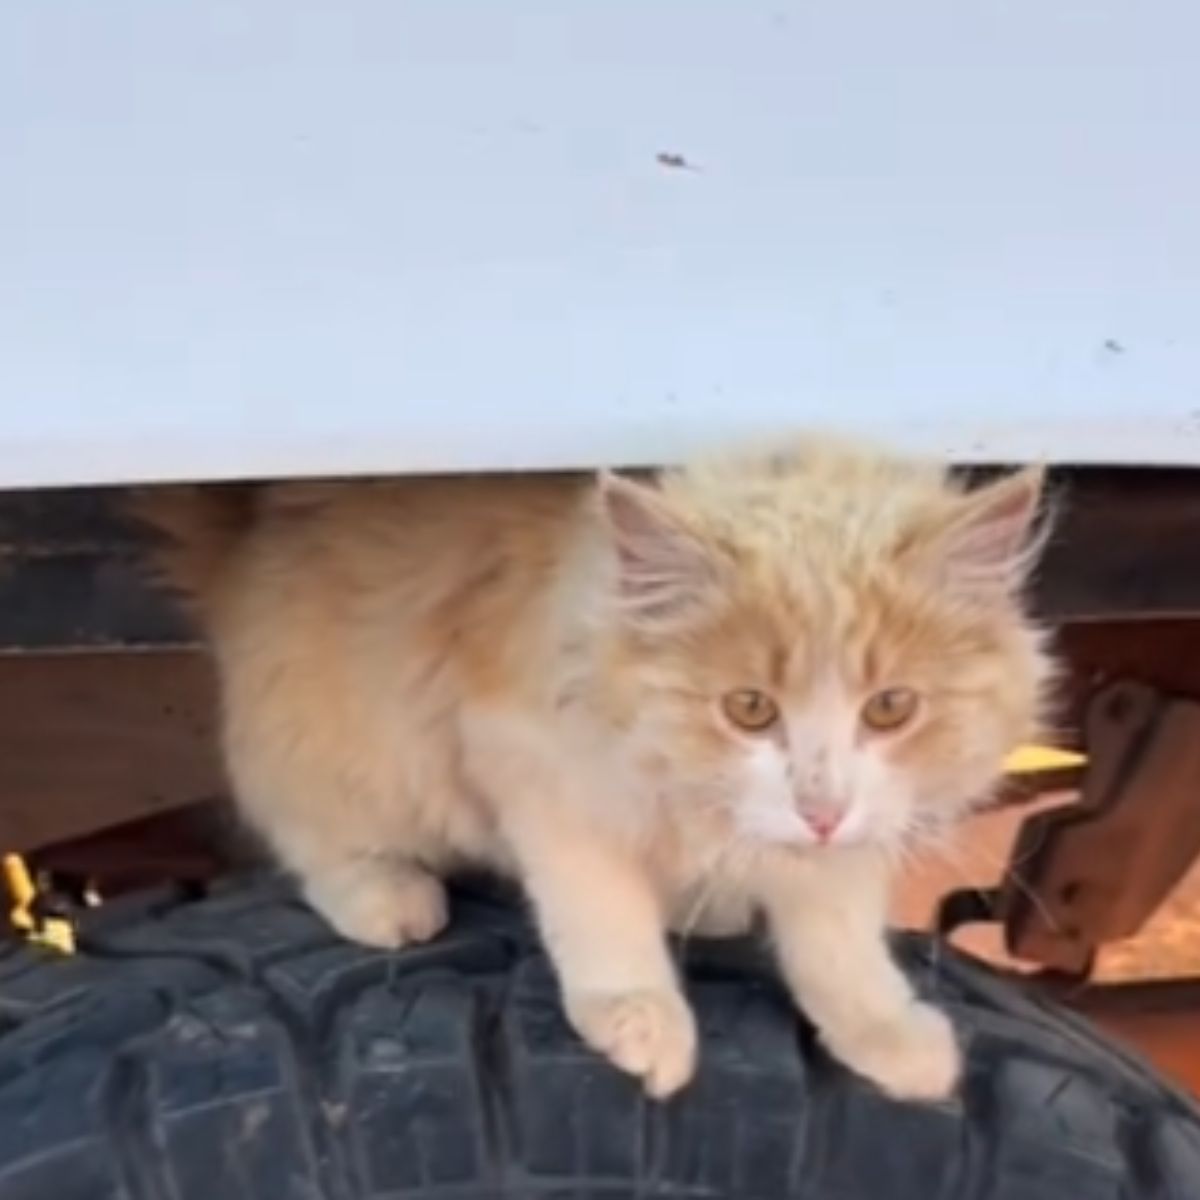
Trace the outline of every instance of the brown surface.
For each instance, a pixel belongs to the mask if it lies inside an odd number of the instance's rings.
[[[1114,1037],[1135,1047],[1165,1074],[1200,1095],[1200,1036],[1197,1032],[1197,1022],[1200,1015],[1200,977],[1190,982],[1106,987],[1078,998],[1079,1009]]]
[[[905,877],[892,910],[898,925],[926,929],[942,895],[961,887],[992,888],[1003,874],[1024,812],[1012,809],[975,818],[962,829],[953,848],[929,857]],[[1158,994],[1122,995],[1120,1004],[1083,996],[1081,1007],[1098,1024],[1139,1051],[1167,1075],[1200,1093],[1200,988],[1192,988],[1186,998],[1173,993],[1166,1001]],[[1094,979],[1099,984],[1200,977],[1200,866],[1198,862],[1138,936],[1102,948]],[[954,940],[965,949],[1012,969],[1033,970],[1032,966],[1011,960],[1005,953],[1001,931],[992,925],[963,930]],[[1038,808],[1069,803],[1071,796],[1051,796],[1039,802]],[[1015,873],[1025,887],[1019,864]]]
[[[942,851],[932,852],[905,876],[897,892],[892,914],[897,923],[912,928],[928,928],[941,896],[962,887],[991,888],[1009,870],[1009,858],[1020,822],[1034,809],[1011,809],[976,817],[963,826],[953,844]],[[1200,863],[1195,863],[1183,881],[1137,936],[1102,948],[1094,978],[1100,982],[1173,978],[1200,975]],[[1010,966],[1021,967],[1006,955],[1000,930],[990,926],[963,930],[954,940],[965,949]],[[1039,800],[1036,809],[1071,804],[1070,795],[1056,795]],[[1014,872],[1019,888],[1029,887],[1018,863]],[[1035,890],[1031,889],[1034,904],[1042,903]]]
[[[1132,1047],[1146,1058],[1165,1076],[1200,1096],[1200,1037],[1197,1033],[1197,1024],[1200,1019],[1200,1001],[1193,1007],[1182,1011],[1111,1014],[1084,1012],[1108,1034]]]
[[[192,652],[154,652],[121,654],[0,655],[0,851],[24,850],[218,794],[222,790],[221,773],[214,747],[212,684],[208,660]]]

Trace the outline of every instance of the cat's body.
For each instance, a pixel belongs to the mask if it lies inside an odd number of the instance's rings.
[[[149,517],[178,538],[170,573],[195,598],[220,665],[227,760],[241,808],[300,879],[310,900],[346,937],[387,947],[434,936],[446,919],[440,875],[461,865],[485,865],[519,877],[532,900],[573,1021],[585,1039],[661,1096],[682,1085],[693,1071],[695,1032],[664,943],[666,926],[735,933],[765,914],[790,985],[835,1054],[897,1095],[938,1096],[952,1086],[959,1064],[949,1024],[912,998],[882,940],[889,863],[914,830],[942,822],[992,785],[1006,751],[1032,731],[1045,666],[1037,636],[1022,619],[1016,597],[1040,480],[1028,473],[963,499],[935,468],[819,443],[787,455],[717,461],[664,477],[656,487],[610,478],[493,478],[267,487],[235,515],[200,495],[150,503]]]

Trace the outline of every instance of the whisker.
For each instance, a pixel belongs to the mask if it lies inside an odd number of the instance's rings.
[[[939,848],[947,854],[961,857],[972,855],[991,870],[999,872],[1002,879],[1007,878],[1030,903],[1051,931],[1057,934],[1062,934],[1061,925],[1037,891],[1024,877],[1019,870],[1020,863],[1005,862],[978,846],[973,846],[952,838],[946,837]],[[988,890],[976,888],[981,892]]]

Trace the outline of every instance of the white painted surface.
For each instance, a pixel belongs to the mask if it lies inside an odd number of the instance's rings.
[[[661,460],[723,438],[816,424],[882,433],[968,459],[1041,456],[1081,461],[1200,462],[1200,5],[1194,0],[780,0],[542,0],[104,0],[13,0],[0,10],[0,485],[166,478],[570,465]],[[695,170],[663,165],[660,155],[681,155]]]

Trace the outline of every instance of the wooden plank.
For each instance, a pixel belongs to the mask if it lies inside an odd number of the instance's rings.
[[[226,791],[216,747],[214,686],[208,657],[193,651],[54,654],[0,656],[0,848],[21,851],[222,794]]]

